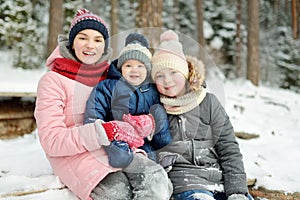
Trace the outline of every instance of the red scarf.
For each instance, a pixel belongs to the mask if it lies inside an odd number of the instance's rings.
[[[56,72],[66,77],[84,84],[88,86],[94,86],[99,82],[105,79],[106,79],[107,73],[109,66],[108,62],[103,62],[99,64],[93,65],[87,65],[70,59],[64,58],[58,58],[54,60],[52,71]]]

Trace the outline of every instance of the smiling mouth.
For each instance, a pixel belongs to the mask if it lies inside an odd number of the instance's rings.
[[[169,87],[165,87],[164,86],[165,90],[170,90],[174,87],[172,86],[167,86]]]
[[[134,78],[138,78],[140,77],[136,75],[132,75],[129,77]]]
[[[87,55],[92,56],[96,54],[92,52],[91,52],[83,52],[84,55]]]

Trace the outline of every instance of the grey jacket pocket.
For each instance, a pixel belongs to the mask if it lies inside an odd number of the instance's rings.
[[[195,165],[209,167],[215,167],[219,168],[218,160],[218,156],[213,147],[210,146],[211,141],[195,141],[194,139],[193,144],[193,160]]]
[[[158,156],[159,164],[165,168],[173,165],[176,161],[179,156],[177,153],[164,152],[160,152]]]
[[[213,168],[209,168],[207,169],[209,172],[209,181],[211,181],[217,183],[222,183],[222,171],[218,170],[220,169]]]

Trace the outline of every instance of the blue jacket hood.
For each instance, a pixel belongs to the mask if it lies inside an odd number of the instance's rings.
[[[120,72],[117,68],[118,59],[115,59],[115,60],[111,62],[108,72],[107,77],[109,79],[115,79],[119,80],[122,76],[121,71]]]

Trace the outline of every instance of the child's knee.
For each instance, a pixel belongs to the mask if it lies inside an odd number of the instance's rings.
[[[116,172],[109,174],[95,187],[91,193],[91,197],[95,200],[130,200],[132,195],[131,191],[131,187],[129,183],[128,179],[124,173],[122,172]]]

